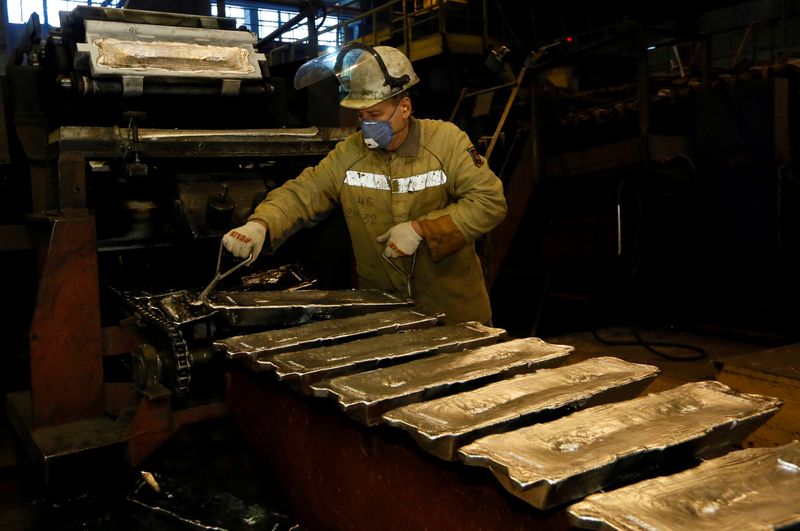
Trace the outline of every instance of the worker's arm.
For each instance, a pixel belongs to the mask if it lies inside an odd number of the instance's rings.
[[[443,124],[442,129],[434,135],[429,149],[442,160],[444,170],[448,178],[448,192],[455,201],[444,208],[430,212],[417,221],[423,237],[435,262],[490,231],[504,219],[507,209],[502,183],[489,168],[487,162],[475,149],[465,133],[452,124]]]
[[[337,145],[317,166],[307,168],[297,177],[288,181],[268,194],[265,200],[258,205],[248,220],[264,223],[268,229],[268,251],[272,252],[285,242],[287,238],[302,228],[313,226],[327,216],[339,203],[339,195],[346,166],[352,164],[353,152],[352,146],[348,147],[348,139]]]

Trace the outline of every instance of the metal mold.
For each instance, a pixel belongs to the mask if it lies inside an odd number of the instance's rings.
[[[423,313],[413,308],[402,308],[350,317],[320,321],[290,328],[280,329],[232,337],[217,341],[213,345],[216,349],[225,351],[228,358],[233,359],[245,357],[253,357],[278,354],[284,352],[301,350],[363,337],[397,332],[411,328],[422,328],[436,325],[443,316]]]
[[[647,480],[609,492],[594,494],[571,506],[568,511],[571,523],[576,526],[589,529],[639,530],[678,530],[691,529],[697,531],[725,529],[752,530],[797,528],[800,521],[800,443],[795,442],[779,447],[740,450],[705,462],[695,468],[676,474]]]
[[[326,380],[311,386],[315,396],[334,396],[344,411],[358,421],[368,425],[380,424],[382,414],[400,406],[440,396],[449,392],[454,392],[465,386],[476,386],[492,380],[562,363],[574,348],[569,346],[549,344],[537,338],[524,338],[482,347],[468,351],[444,353],[398,365]]]
[[[458,448],[486,435],[507,431],[514,428],[564,416],[576,410],[613,401],[624,400],[638,395],[660,372],[656,367],[626,362],[617,358],[601,357],[554,369],[546,369],[494,383],[478,389],[400,408],[390,411],[383,416],[386,424],[406,430],[425,451],[446,460],[456,461]]]
[[[187,28],[113,21],[85,20],[87,43],[77,43],[77,52],[88,55],[93,76],[141,76],[154,77],[205,78],[262,79],[259,61],[265,61],[265,56],[253,49],[253,35],[248,33],[206,28]]]
[[[414,358],[439,352],[453,351],[471,348],[495,342],[505,334],[504,330],[485,326],[474,321],[455,325],[447,325],[418,330],[410,330],[387,336],[372,337],[341,344],[259,358],[255,360],[256,367],[265,370],[274,369],[279,379],[287,381],[291,385],[305,393],[310,393],[309,386],[321,380],[410,360]]]
[[[144,305],[148,308],[162,315],[169,321],[179,326],[186,325],[210,318],[214,315],[214,311],[205,305],[199,305],[193,304],[197,299],[197,293],[193,291],[182,290],[164,294],[139,296],[131,296],[132,299]]]
[[[618,482],[623,478],[634,478],[667,462],[705,455],[737,443],[776,412],[783,403],[776,398],[737,393],[723,384],[712,380],[686,384],[670,390],[622,402],[593,407],[554,421],[479,439],[459,450],[460,458],[468,464],[488,467],[508,491],[541,510],[582,497]]]
[[[159,295],[138,297],[136,299],[159,311],[169,320],[178,325],[190,324],[213,316],[230,326],[236,327],[257,326],[295,326],[318,320],[345,317],[409,306],[413,303],[376,290],[347,290],[337,291],[315,290],[297,290],[222,292],[212,293],[203,304],[197,306],[198,293],[189,289]]]
[[[278,326],[294,326],[312,321],[365,314],[372,312],[408,306],[413,302],[376,290],[344,290],[338,291],[316,290],[298,290],[296,291],[283,291],[219,292],[209,299],[208,306],[219,313],[220,317],[231,326],[255,326],[267,324]]]

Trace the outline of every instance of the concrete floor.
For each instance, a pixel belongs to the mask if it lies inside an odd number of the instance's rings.
[[[130,503],[129,498],[140,479],[132,476],[118,477],[100,490],[76,478],[72,486],[49,491],[41,488],[25,458],[16,445],[6,421],[3,417],[0,422],[0,530],[43,529],[144,529],[153,530],[186,529],[192,527],[172,516]],[[221,500],[239,512],[233,519],[253,510],[272,516],[263,520],[264,527],[243,525],[242,529],[290,529],[294,524],[291,517],[283,512],[280,494],[271,490],[268,471],[260,470],[233,425],[223,420],[186,427],[139,468],[156,471],[167,485],[198,500],[214,499],[212,507]],[[669,360],[648,350],[638,343],[628,328],[610,328],[592,332],[582,332],[542,338],[551,343],[566,344],[576,348],[568,363],[573,363],[597,356],[615,356],[628,361],[656,365],[662,371],[644,393],[664,390],[688,382],[715,378],[714,362],[770,348],[762,343],[673,330],[643,330],[640,337],[655,349],[672,356],[696,356],[696,351],[657,345],[664,342],[688,345],[705,352],[707,357],[690,361]],[[182,510],[192,512],[189,501]]]
[[[613,356],[627,361],[654,365],[660,368],[661,372],[644,393],[662,391],[688,382],[715,379],[714,362],[728,359],[732,357],[767,349],[769,346],[763,343],[739,339],[722,338],[717,336],[690,332],[663,330],[643,330],[638,332],[645,345],[657,351],[672,357],[697,357],[701,354],[694,350],[672,346],[660,346],[665,343],[687,346],[704,351],[707,357],[685,361],[678,361],[660,356],[639,343],[631,330],[627,328],[610,328],[597,331],[596,335],[591,332],[581,332],[544,338],[548,342],[574,346],[575,350],[567,363],[575,363],[589,358],[601,356]]]

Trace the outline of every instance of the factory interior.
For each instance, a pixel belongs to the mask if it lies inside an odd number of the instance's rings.
[[[800,526],[800,183],[791,170],[800,145],[800,59],[800,0],[633,2],[450,0],[2,0],[0,36],[0,261],[6,305],[1,320],[0,529],[265,530],[792,529]],[[351,134],[360,135],[357,114],[339,105],[342,94],[335,75],[297,89],[296,73],[312,59],[381,46],[396,47],[408,57],[420,81],[409,90],[414,117],[457,124],[501,183],[508,208],[504,220],[474,243],[491,303],[492,322],[453,322],[414,303],[414,296],[359,288],[345,212],[338,208],[247,265],[219,243],[272,191],[316,164]]]

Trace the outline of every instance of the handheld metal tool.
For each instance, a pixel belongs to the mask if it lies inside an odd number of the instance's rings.
[[[409,273],[407,273],[396,263],[392,259],[381,253],[381,257],[394,269],[398,272],[406,279],[407,296],[408,300],[412,298],[412,294],[411,281],[415,268],[416,260],[417,256],[417,252],[415,250],[412,260],[411,269]]]
[[[253,253],[251,252],[248,258],[223,273],[220,273],[221,259],[224,247],[221,240],[218,255],[216,269],[216,273],[212,280],[200,294],[197,299],[190,304],[197,306],[201,305],[207,302],[207,296],[212,291],[219,281],[230,275],[242,267],[250,264],[253,260]]]

